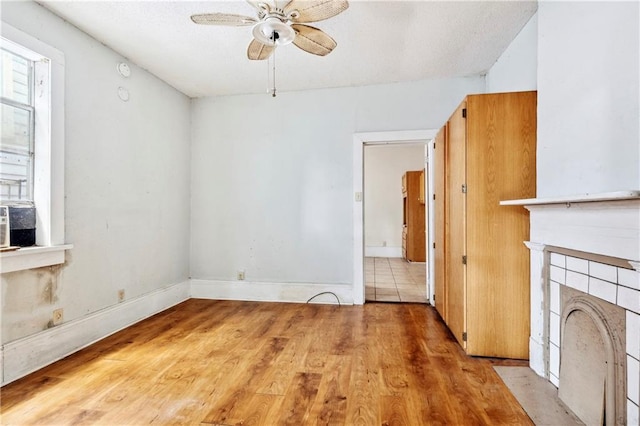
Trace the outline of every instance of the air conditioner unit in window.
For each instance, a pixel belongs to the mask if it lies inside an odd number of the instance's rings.
[[[10,241],[9,220],[9,210],[7,206],[0,206],[0,248],[5,248],[10,246]]]

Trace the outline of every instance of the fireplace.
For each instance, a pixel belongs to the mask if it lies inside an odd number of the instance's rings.
[[[625,424],[626,398],[626,316],[625,309],[588,293],[588,287],[592,287],[591,292],[597,293],[602,286],[611,285],[609,299],[615,300],[613,293],[613,284],[589,274],[589,270],[602,271],[609,267],[617,273],[614,266],[550,252],[550,269],[555,271],[554,278],[561,282],[550,281],[550,297],[553,301],[549,306],[549,346],[554,355],[550,360],[549,370],[552,382],[557,383],[559,398],[586,424]],[[586,293],[570,286],[580,286],[581,281],[587,284]],[[582,269],[586,275],[571,269]]]
[[[640,350],[640,191],[626,191],[622,192],[553,199],[515,200],[501,203],[508,205],[523,204],[530,212],[530,241],[525,242],[531,253],[531,313],[530,366],[539,375],[546,378],[559,388],[559,397],[587,424],[639,424]]]

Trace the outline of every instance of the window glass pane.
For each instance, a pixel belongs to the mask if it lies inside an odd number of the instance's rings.
[[[22,201],[31,201],[32,166],[33,160],[32,137],[32,119],[30,110],[15,107],[10,105],[1,104],[1,132],[0,155],[0,196],[1,200]]]
[[[20,56],[14,54],[5,50],[1,50],[1,63],[0,72],[1,96],[25,104],[31,104],[30,84],[32,69],[32,62]]]
[[[20,108],[5,104],[1,104],[2,129],[1,134],[2,135],[1,144],[3,150],[10,150],[28,153],[31,149],[30,143],[31,139],[31,110]]]

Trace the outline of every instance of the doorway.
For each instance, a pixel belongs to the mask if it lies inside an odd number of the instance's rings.
[[[363,207],[364,211],[365,301],[427,303],[426,268],[426,215],[425,190],[427,162],[426,141],[408,141],[400,143],[377,143],[364,145],[364,188]]]
[[[365,300],[365,253],[364,208],[365,203],[364,196],[364,149],[370,145],[386,145],[420,143],[426,146],[426,163],[433,157],[433,141],[438,129],[424,130],[398,131],[363,133],[355,133],[353,139],[353,188],[354,192],[353,223],[354,234],[353,239],[354,248],[353,269],[353,299],[355,304],[363,304]],[[433,203],[432,199],[433,189],[431,183],[425,189],[427,208],[428,213],[425,218],[427,224],[428,234],[426,238],[427,262],[423,264],[424,272],[423,284],[426,289],[427,300],[433,304],[433,290],[430,284],[433,273],[433,251],[432,247],[433,235]],[[431,174],[432,167],[426,167],[427,173]],[[432,182],[431,175],[426,180]]]

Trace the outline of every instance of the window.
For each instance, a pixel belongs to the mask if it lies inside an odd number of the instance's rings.
[[[0,51],[0,102],[2,125],[0,145],[0,200],[2,204],[25,203],[33,204],[33,179],[35,114],[34,99],[34,67],[35,61],[19,53],[26,53],[31,57],[35,56],[32,51],[26,52],[22,49],[18,52],[7,50],[12,47],[7,43],[3,43],[4,47]],[[46,61],[45,58],[37,57],[38,61]]]
[[[23,248],[17,251],[0,253],[2,272],[33,268],[64,262],[64,250],[72,247],[64,244],[64,55],[53,47],[7,24],[2,21],[0,44],[1,73],[0,102],[2,125],[0,148],[0,204],[26,204],[36,206],[36,247]]]

